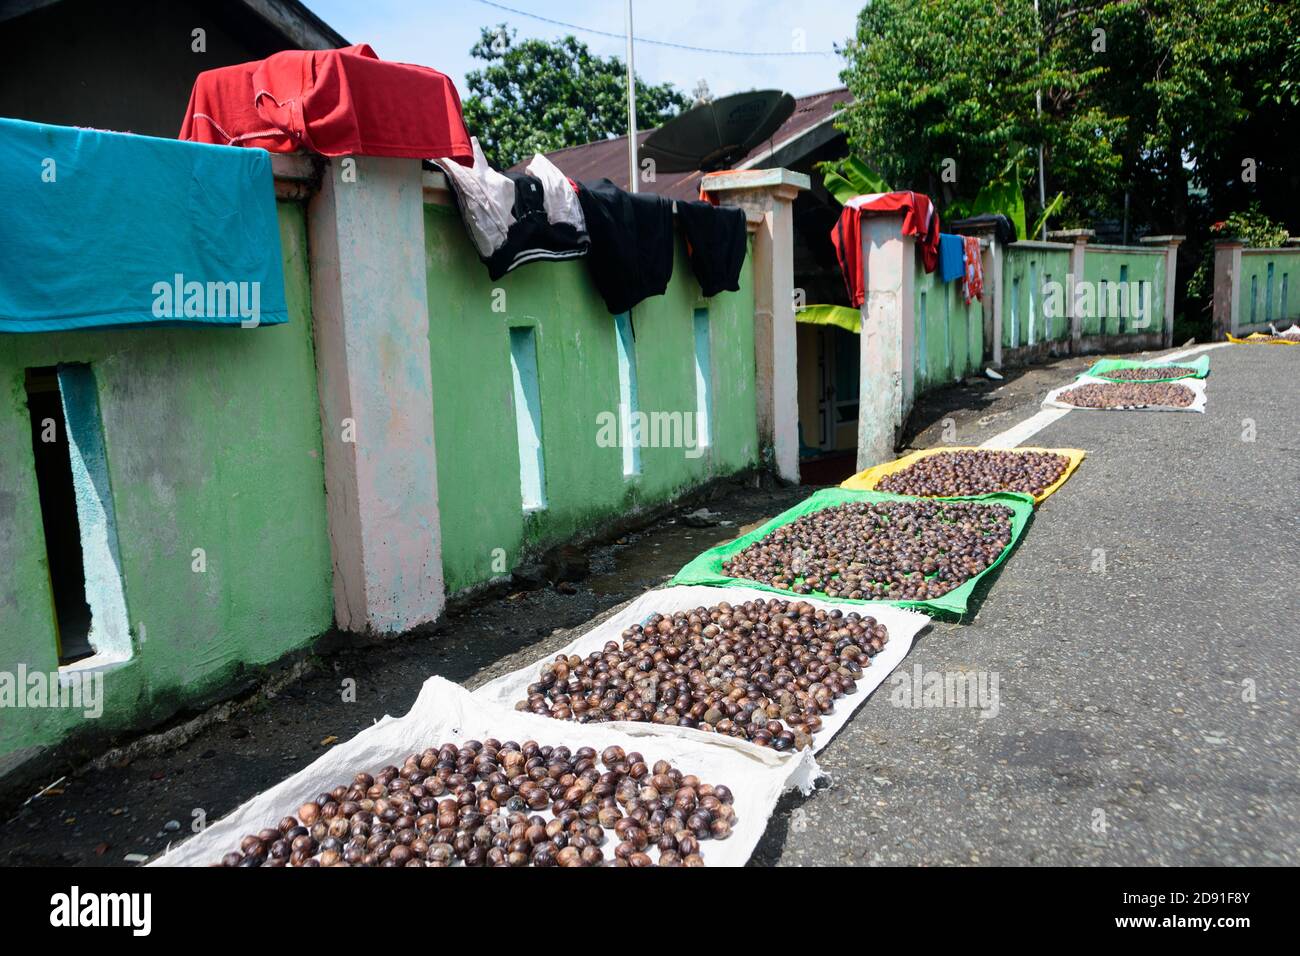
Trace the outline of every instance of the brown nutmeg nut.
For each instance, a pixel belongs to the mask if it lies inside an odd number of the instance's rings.
[[[623,817],[621,812],[616,807],[603,807],[598,812],[597,819],[600,827],[607,829],[614,829]]]
[[[567,846],[559,850],[556,856],[557,864],[562,867],[574,867],[583,865],[582,854],[581,850],[573,846]]]
[[[1078,407],[1100,409],[1135,408],[1159,406],[1178,408],[1190,407],[1195,399],[1195,393],[1185,386],[1170,382],[1109,382],[1104,384],[1086,383],[1067,390],[1057,396],[1060,402]]]
[[[243,837],[240,843],[240,850],[242,854],[260,856],[265,855],[266,847],[263,841],[259,836],[253,835],[248,835]]]
[[[713,794],[713,788],[659,760],[652,766],[638,753],[609,748],[599,756],[610,761],[602,772],[593,748],[580,748],[487,740],[425,749],[371,775],[357,773],[351,785],[329,789],[278,824],[242,838],[239,852],[227,852],[218,866],[354,866],[399,868],[446,867],[459,860],[467,866],[604,866],[606,831],[613,828],[619,840],[611,865],[653,866],[648,850],[684,859],[683,849],[699,848],[684,819],[731,822],[735,814],[714,796],[679,810],[678,792]],[[567,659],[573,680],[587,680],[582,658]],[[673,655],[657,649],[650,658],[666,666]],[[745,701],[732,695],[723,704],[735,713]],[[816,670],[808,672],[816,679],[830,680]]]
[[[557,719],[641,721],[721,733],[767,746],[794,722],[807,724],[809,710],[827,710],[847,692],[840,670],[851,666],[862,673],[854,656],[874,633],[859,625],[860,616],[826,612],[806,603],[758,600],[731,605],[654,615],[644,624],[626,628],[622,644],[612,641],[585,657],[569,657],[571,681],[564,684],[543,680],[529,690],[528,708]],[[638,754],[607,748],[606,780],[585,794],[598,799],[613,788],[621,806],[635,799],[648,804],[677,790],[686,775],[661,759],[650,765]],[[645,684],[639,675],[654,671],[655,684]],[[737,681],[737,665],[743,661],[743,673]],[[786,736],[779,746],[789,747],[792,739]],[[566,791],[562,797],[571,800],[577,796]],[[788,669],[792,664],[800,670],[797,676]],[[704,680],[687,679],[698,672]],[[800,690],[798,701],[790,689]]]

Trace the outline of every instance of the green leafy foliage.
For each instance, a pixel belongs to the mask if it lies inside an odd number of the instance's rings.
[[[855,155],[842,160],[829,161],[818,164],[819,170],[823,172],[824,187],[842,204],[855,196],[876,193],[883,193],[891,191],[884,178]]]
[[[1086,204],[1088,196],[1114,190],[1122,163],[1112,144],[1123,122],[1106,114],[1085,94],[1104,68],[1045,36],[1054,26],[1049,0],[1047,17],[1036,21],[1032,3],[982,0],[875,0],[861,10],[856,35],[846,47],[847,66],[842,76],[856,98],[841,120],[855,152],[869,158],[889,181],[928,193],[951,219],[951,202],[966,212],[997,211],[1019,219],[1017,229],[1024,230],[1026,217],[1013,215],[1020,205],[1009,194],[1017,181],[1022,194],[1037,198],[1035,173],[1021,178],[1020,170],[1036,169],[1038,146],[1044,148],[1055,189]],[[1043,90],[1043,110],[1037,112],[1036,93]],[[1070,158],[1058,166],[1053,157],[1058,154]]]
[[[487,65],[466,75],[469,94],[463,105],[466,122],[472,134],[478,137],[489,162],[502,170],[534,154],[627,134],[626,67],[620,58],[592,55],[586,44],[571,36],[552,42],[532,38],[516,44],[514,33],[503,24],[496,28],[483,28],[470,53]],[[671,84],[649,85],[638,78],[636,82],[637,128],[643,130],[656,127],[690,105],[690,100]]]
[[[1224,220],[1213,224],[1210,231],[1218,237],[1241,239],[1248,247],[1261,248],[1280,248],[1288,239],[1288,231],[1285,225],[1268,217],[1257,202],[1251,204],[1247,209],[1233,213]]]
[[[958,198],[950,201],[944,211],[949,220],[984,214],[1004,214],[1014,225],[1019,239],[1030,237],[1026,232],[1026,213],[1023,190],[1021,185],[1020,162],[1014,161],[993,180],[983,185],[971,200]]]
[[[1048,201],[1047,205],[1040,213],[1032,228],[1025,236],[1029,237],[1040,236],[1048,220],[1056,214],[1065,203],[1065,193],[1058,193],[1054,198]]]
[[[1210,251],[1210,223],[1259,201],[1263,214],[1300,228],[1300,169],[1290,131],[1300,128],[1300,3],[1269,0],[1040,0],[1037,13],[1031,0],[871,0],[859,14],[856,34],[847,46],[843,78],[856,99],[840,119],[854,150],[899,188],[922,190],[938,201],[946,219],[961,211],[1007,211],[1007,168],[1017,169],[1026,217],[1040,221],[1049,212],[1052,227],[1128,223],[1130,235],[1173,233],[1189,237],[1180,251],[1180,271],[1185,277]],[[1048,210],[1039,203],[1037,150],[1043,149]]]
[[[1288,230],[1285,225],[1269,218],[1257,202],[1251,204],[1247,209],[1232,213],[1224,220],[1213,223],[1210,227],[1211,235],[1217,239],[1238,239],[1253,248],[1275,248],[1283,246],[1288,238]],[[1211,280],[1212,256],[1208,255],[1203,257],[1188,284],[1190,294],[1200,299],[1212,295]]]

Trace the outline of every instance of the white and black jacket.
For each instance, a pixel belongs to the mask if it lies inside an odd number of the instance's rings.
[[[581,207],[576,192],[565,176],[541,154],[536,154],[523,173],[502,173],[490,168],[476,138],[472,140],[475,166],[468,169],[451,160],[435,160],[448,179],[467,230],[493,281],[523,264],[539,260],[564,260],[587,255],[589,241]]]

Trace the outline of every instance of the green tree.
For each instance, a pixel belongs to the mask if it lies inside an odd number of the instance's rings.
[[[1261,0],[1132,0],[1108,3],[1098,11],[1097,24],[1107,29],[1106,69],[1093,94],[1104,110],[1125,119],[1127,128],[1119,146],[1125,167],[1121,178],[1137,201],[1136,216],[1160,228],[1182,233],[1202,231],[1211,219],[1221,218],[1258,200],[1274,216],[1292,220],[1299,211],[1300,180],[1294,161],[1294,146],[1281,131],[1300,121],[1300,57],[1296,54],[1300,15],[1297,5]]]
[[[1030,0],[876,0],[860,12],[856,35],[846,46],[847,65],[842,77],[856,98],[840,122],[851,142],[891,182],[924,191],[944,204],[960,199],[970,202],[985,184],[1012,179],[1017,168],[1027,193],[1027,209],[1037,214],[1037,147],[1044,149],[1049,197],[1063,190],[1075,203],[1114,188],[1121,163],[1113,142],[1123,129],[1122,121],[1103,112],[1087,92],[1103,68],[1070,53],[1061,38],[1075,30],[1079,12],[1055,11],[1050,1],[1038,19]],[[1042,90],[1041,114],[1035,97]]]
[[[1014,160],[1021,160],[1029,208],[1037,206],[1036,148],[1044,147],[1047,193],[1066,192],[1069,216],[1081,219],[1118,212],[1125,190],[1145,203],[1142,215],[1176,229],[1193,225],[1192,197],[1203,193],[1236,209],[1256,198],[1292,206],[1297,195],[1293,149],[1278,131],[1294,125],[1300,103],[1300,4],[1257,0],[1041,0],[1037,14],[1031,0],[876,0],[861,11],[856,36],[847,44],[844,78],[856,97],[842,123],[852,142],[891,182],[907,183],[942,200],[970,197]],[[957,182],[943,180],[943,162],[956,162]],[[1254,184],[1241,176],[1244,159],[1253,159]],[[1266,169],[1271,180],[1271,197],[1261,195]],[[1035,103],[1042,91],[1042,115]]]
[[[1106,72],[1093,93],[1104,109],[1127,122],[1118,146],[1123,160],[1122,187],[1131,200],[1130,220],[1138,229],[1188,236],[1179,256],[1179,311],[1193,320],[1188,330],[1197,334],[1209,326],[1212,289],[1208,278],[1213,256],[1214,222],[1251,210],[1251,219],[1273,219],[1300,229],[1300,170],[1295,162],[1294,136],[1285,134],[1300,121],[1300,5],[1259,0],[1117,0],[1100,9],[1097,20],[1107,30]]]
[[[515,33],[502,24],[496,28],[483,28],[470,53],[487,65],[466,75],[469,94],[463,105],[466,121],[471,133],[477,136],[490,163],[504,169],[537,153],[627,134],[626,68],[621,58],[593,55],[585,44],[571,35],[552,42],[532,38],[516,44]],[[636,78],[637,130],[656,127],[688,106],[690,100],[671,84],[650,85]]]
[[[1131,234],[1172,232],[1189,236],[1180,254],[1180,273],[1186,277],[1209,250],[1209,224],[1257,201],[1265,215],[1300,228],[1300,164],[1295,163],[1294,134],[1300,113],[1300,3],[1269,0],[1039,0],[975,0],[874,0],[860,12],[855,37],[847,44],[844,79],[856,98],[841,120],[854,150],[899,188],[919,189],[940,200],[941,209],[968,207],[984,185],[1020,181],[1030,222],[1041,216],[1036,150],[1043,149],[1047,198],[1064,192],[1064,205],[1051,216],[1053,226],[1090,225],[1127,218]]]

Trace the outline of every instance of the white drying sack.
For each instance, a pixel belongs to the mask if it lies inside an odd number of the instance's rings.
[[[1084,411],[1132,411],[1205,412],[1207,399],[1205,380],[1191,378],[1178,380],[1175,384],[1191,389],[1194,393],[1192,404],[1187,407],[1165,406],[1130,406],[1112,409],[1092,409],[1070,404],[1059,400],[1059,396],[1065,391],[1083,384],[1117,384],[1105,379],[1085,375],[1068,384],[1052,390],[1043,401],[1042,407]]]
[[[781,600],[782,595],[747,587],[715,587],[694,585],[673,587],[647,592],[616,615],[600,623],[551,656],[492,681],[475,691],[475,696],[510,709],[527,697],[527,687],[538,679],[542,665],[559,655],[584,657],[602,649],[607,641],[618,641],[624,628],[646,621],[653,614],[713,606],[723,601],[736,605],[752,599]],[[813,738],[813,752],[822,750],[868,697],[905,658],[916,635],[931,621],[925,614],[885,605],[864,606],[792,595],[787,599],[807,602],[817,607],[873,617],[887,628],[889,641],[863,672],[854,695],[836,700],[834,712],[823,716],[823,727]],[[654,733],[704,741],[721,741],[750,751],[773,752],[768,748],[709,732],[671,725],[614,721],[592,725],[630,732],[648,728]]]
[[[169,849],[150,866],[204,866],[218,861],[237,847],[242,836],[270,827],[322,792],[350,782],[358,771],[376,772],[430,746],[493,737],[503,742],[535,740],[544,745],[593,748],[599,752],[611,744],[642,753],[649,764],[663,758],[685,773],[695,773],[703,782],[726,785],[733,790],[736,818],[730,839],[701,841],[701,854],[708,866],[739,866],[745,864],[763,833],[781,793],[795,787],[807,794],[821,773],[809,751],[793,759],[754,747],[742,748],[689,739],[620,733],[607,725],[582,725],[506,710],[472,695],[459,685],[436,676],[427,680],[410,712],[398,719],[388,715],[347,742],[330,749],[312,764],[254,798],[189,840]],[[610,831],[604,850],[610,860],[616,841]]]

